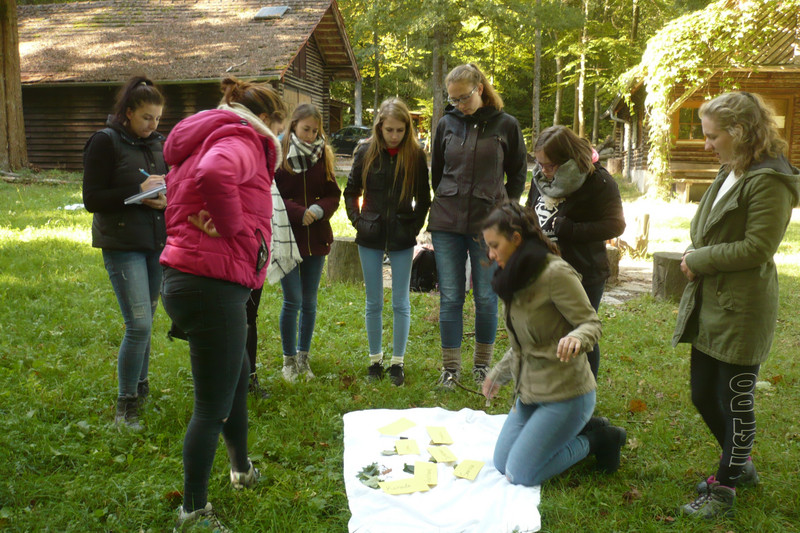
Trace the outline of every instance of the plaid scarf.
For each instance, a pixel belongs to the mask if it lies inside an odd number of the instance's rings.
[[[290,138],[287,160],[290,166],[295,173],[300,173],[306,171],[314,166],[320,158],[324,149],[324,139],[319,137],[312,143],[307,143],[301,140],[292,132]]]

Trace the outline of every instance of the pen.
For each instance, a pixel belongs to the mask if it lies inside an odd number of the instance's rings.
[[[144,176],[149,177],[150,177],[150,174],[146,171],[144,169],[140,168],[139,170]]]

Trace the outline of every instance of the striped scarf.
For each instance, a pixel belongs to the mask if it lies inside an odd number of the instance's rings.
[[[301,140],[292,132],[290,135],[290,140],[287,157],[287,160],[294,173],[299,173],[304,172],[313,167],[321,157],[324,149],[324,141],[322,137],[318,137],[313,143],[307,143]]]

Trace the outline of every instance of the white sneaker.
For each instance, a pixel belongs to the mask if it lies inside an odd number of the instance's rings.
[[[178,518],[173,533],[178,533],[191,530],[196,527],[200,528],[204,531],[209,531],[215,533],[230,533],[230,530],[222,525],[217,518],[210,502],[207,502],[206,506],[202,509],[196,510],[188,514],[181,505],[178,509]]]
[[[252,488],[257,482],[260,477],[260,471],[253,466],[252,462],[248,458],[249,468],[246,473],[242,472],[236,472],[231,470],[230,474],[231,484],[234,489],[239,490],[246,488]]]
[[[295,383],[299,374],[298,373],[296,357],[294,356],[284,356],[283,359],[284,361],[282,371],[282,375],[285,381],[291,383]]]

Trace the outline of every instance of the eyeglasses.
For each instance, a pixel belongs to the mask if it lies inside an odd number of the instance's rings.
[[[452,106],[457,106],[469,100],[478,88],[477,84],[467,95],[458,98],[454,98],[449,96],[448,95],[447,100]]]
[[[540,163],[542,162],[536,161],[535,160],[535,164],[543,171],[547,172],[551,172],[557,169],[560,165],[555,163],[545,164]]]

